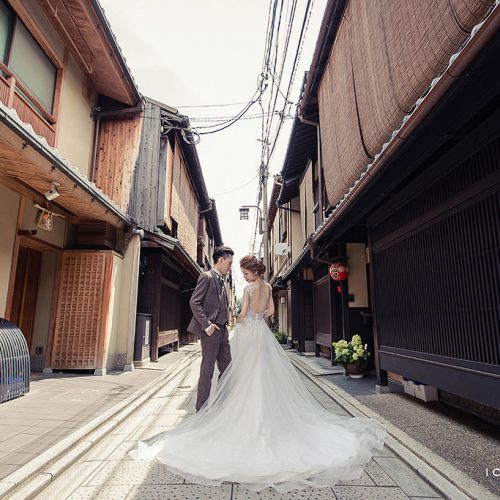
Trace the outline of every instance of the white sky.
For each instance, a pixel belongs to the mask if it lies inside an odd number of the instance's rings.
[[[142,0],[100,0],[113,31],[142,94],[178,108],[180,112],[189,116],[193,126],[207,124],[195,122],[192,118],[227,116],[235,115],[243,106],[204,108],[183,108],[183,106],[248,102],[257,88],[257,78],[262,68],[269,4],[269,0]],[[238,207],[243,204],[255,205],[258,183],[257,174],[261,158],[261,119],[242,120],[225,130],[212,135],[204,135],[197,147],[209,195],[215,198],[224,242],[235,250],[234,272],[237,294],[240,294],[244,283],[238,264],[239,259],[250,251],[250,242],[254,226],[252,221],[240,221]],[[297,101],[304,72],[309,68],[325,6],[327,0],[315,0],[309,26],[290,98],[293,102]],[[306,7],[307,0],[298,0],[297,9],[281,89],[286,92],[299,34]],[[270,177],[281,170],[288,142],[292,120],[286,120],[274,155],[269,165]],[[279,46],[281,51],[286,30],[285,15],[292,0],[284,0],[282,35]],[[260,107],[256,104],[249,110],[248,115],[260,113]]]

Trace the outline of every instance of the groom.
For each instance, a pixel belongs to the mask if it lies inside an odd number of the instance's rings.
[[[221,376],[231,361],[231,357],[227,326],[228,316],[228,301],[224,281],[224,276],[231,268],[234,253],[232,249],[221,245],[214,252],[213,257],[214,265],[212,269],[200,275],[195,289],[190,301],[190,306],[193,314],[193,318],[188,327],[188,331],[198,336],[201,340],[202,358],[198,388],[196,407],[197,411],[201,408],[210,395],[211,382],[216,361]]]

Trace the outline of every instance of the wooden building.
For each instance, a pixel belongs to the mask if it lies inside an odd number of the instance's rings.
[[[285,185],[294,190],[295,160],[302,175],[308,158],[315,163],[314,149],[319,146],[318,179],[320,214],[303,252],[282,277],[290,281],[305,265],[314,268],[314,327],[316,344],[325,347],[332,340],[358,333],[372,345],[379,385],[397,384],[405,378],[437,387],[441,400],[487,412],[500,406],[498,384],[500,357],[500,304],[498,296],[500,246],[499,75],[498,62],[500,46],[498,34],[500,11],[494,1],[472,0],[464,10],[457,4],[441,0],[430,12],[425,3],[405,2],[364,2],[360,0],[330,0],[326,10],[314,57],[302,94],[299,114],[303,121],[297,120],[282,176]],[[326,276],[327,263],[338,255],[349,258],[350,276],[340,297]],[[306,122],[318,123],[320,133],[316,141],[309,136],[304,147],[299,139],[316,127]],[[281,202],[291,197],[283,191]]]
[[[93,370],[97,374],[104,374],[108,370],[132,366],[132,351],[135,322],[136,287],[133,280],[138,271],[140,242],[133,231],[132,222],[120,202],[115,202],[94,184],[94,154],[100,114],[112,108],[115,116],[137,114],[142,109],[141,98],[98,2],[94,0],[61,0],[57,5],[45,0],[22,2],[18,0],[0,0],[2,50],[0,66],[0,210],[3,219],[0,228],[0,314],[20,326],[30,349],[33,370]]]
[[[174,109],[148,97],[144,102],[144,110],[141,114],[108,119],[102,112],[97,143],[96,184],[109,196],[117,202],[144,231],[141,247],[137,310],[139,314],[135,361],[139,363],[158,359],[159,349],[165,346],[193,340],[186,329],[191,317],[189,300],[200,272],[211,267],[213,251],[222,241],[215,200],[209,198],[193,138],[185,133],[189,128],[189,120]]]

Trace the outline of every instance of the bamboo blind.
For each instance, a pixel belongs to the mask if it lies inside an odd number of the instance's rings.
[[[52,357],[51,368],[62,369],[94,369],[103,366],[103,357],[109,300],[109,289],[111,280],[112,262],[112,252],[95,252],[68,251],[63,253],[61,276]]]
[[[351,0],[348,4],[319,87],[319,104],[326,187],[329,201],[334,205],[339,201],[400,125],[404,116],[409,112],[431,83],[446,67],[451,55],[457,52],[466,40],[474,26],[483,20],[491,9],[495,0],[427,0],[422,2],[385,0],[375,1]]]

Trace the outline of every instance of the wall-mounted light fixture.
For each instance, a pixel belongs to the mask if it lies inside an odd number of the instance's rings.
[[[45,192],[44,195],[46,199],[50,201],[60,196],[60,183],[53,181],[52,181],[51,185],[51,189]]]

